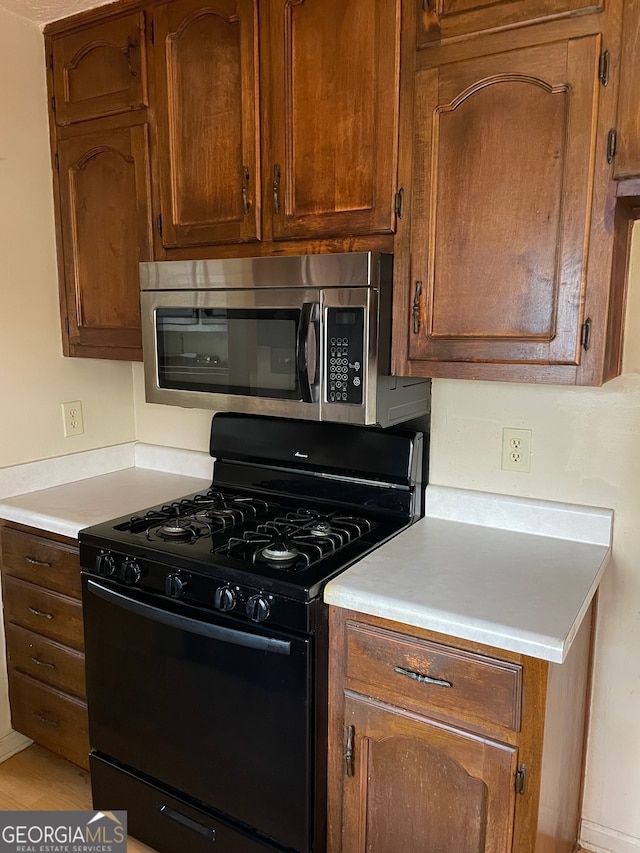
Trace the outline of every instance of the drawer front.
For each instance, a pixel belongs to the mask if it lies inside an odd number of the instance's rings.
[[[2,530],[2,561],[4,573],[27,580],[77,598],[81,598],[80,569],[77,550],[58,542],[9,528]]]
[[[89,741],[88,736],[88,724],[86,704],[79,700],[38,682],[13,670],[9,670],[9,693],[13,728],[64,758],[84,768],[88,768]]]
[[[20,625],[44,636],[80,650],[84,648],[82,613],[81,602],[9,576],[4,576],[2,580],[5,622]]]
[[[483,656],[356,622],[347,622],[347,657],[346,672],[348,686],[357,691],[420,713],[433,714],[479,726],[489,723],[519,731],[521,719],[522,671],[520,665]]]
[[[86,697],[84,659],[84,654],[17,625],[7,623],[6,630],[7,659],[10,667],[52,686],[73,694],[82,699]]]

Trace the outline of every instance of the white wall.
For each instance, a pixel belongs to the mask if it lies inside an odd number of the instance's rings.
[[[49,148],[43,36],[37,26],[0,9],[0,154],[0,467],[134,440],[135,436],[131,364],[108,361],[63,358],[61,347],[52,192],[51,162]],[[82,400],[86,430],[83,435],[63,438],[61,402]]]
[[[50,157],[49,149],[43,37],[37,26],[0,10],[0,216],[0,468],[16,464],[134,440],[135,434],[131,364],[63,358],[61,348]],[[10,718],[6,686],[4,635],[0,630],[0,750],[4,754],[19,746],[20,740],[10,733]],[[63,438],[61,403],[81,399],[84,408],[85,434],[67,439]]]

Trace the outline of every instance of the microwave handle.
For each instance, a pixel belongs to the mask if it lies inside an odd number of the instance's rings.
[[[320,363],[320,349],[319,326],[320,307],[318,303],[311,303],[305,302],[302,307],[298,338],[297,357],[297,369],[302,398],[303,402],[316,402],[318,398]]]

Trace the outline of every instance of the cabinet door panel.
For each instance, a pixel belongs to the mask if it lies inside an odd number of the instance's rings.
[[[411,251],[412,286],[415,294],[409,325],[409,358],[446,361],[532,363],[576,365],[580,359],[579,343],[585,272],[583,261],[588,238],[592,178],[590,172],[596,120],[598,37],[590,37],[491,56],[418,72],[416,84],[416,130],[414,142],[414,187]]]
[[[136,125],[59,141],[60,207],[70,348],[73,355],[81,355],[86,348],[112,347],[109,357],[117,359],[119,347],[123,358],[139,358],[141,348],[138,263],[151,259],[151,221],[148,180],[148,141],[146,125]]]
[[[482,32],[488,32],[571,15],[599,12],[603,7],[603,0],[498,0],[431,0],[427,3],[422,0],[417,0],[420,8],[418,19],[417,44],[419,48],[445,43],[449,41]]]
[[[106,21],[86,29],[56,38],[52,44],[53,66],[53,84],[56,108],[56,121],[62,125],[145,107],[147,103],[146,67],[143,11]]]
[[[353,726],[354,775],[344,779],[343,820],[343,853],[386,853],[403,850],[419,853],[505,853],[511,850],[515,798],[514,787],[517,753],[515,748],[469,734],[364,698],[348,692],[345,697],[345,727]]]
[[[154,61],[157,96],[156,112],[161,196],[163,244],[168,247],[244,241],[258,238],[259,210],[257,56],[257,12],[255,0],[221,0],[204,6],[200,0],[177,0],[157,9]]]
[[[620,91],[618,107],[618,142],[614,164],[615,178],[627,178],[640,176],[640,110],[638,104],[638,80],[640,76],[640,0],[625,0],[622,36]]]
[[[264,165],[271,179],[277,166],[272,206],[274,238],[305,237],[392,232],[395,228],[394,202],[397,154],[398,114],[399,32],[400,13],[398,0],[272,0],[270,5],[271,71],[268,96],[272,133],[271,161]]]

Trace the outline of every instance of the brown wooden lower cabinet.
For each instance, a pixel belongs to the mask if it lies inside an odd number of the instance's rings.
[[[328,852],[337,853],[573,853],[577,844],[591,645],[591,612],[587,615],[564,664],[559,665],[336,608],[330,608],[331,652],[329,730]]]
[[[77,546],[74,540],[22,526],[6,524],[1,530],[2,562],[2,591],[12,725],[14,729],[73,763],[87,768],[89,748],[84,669],[82,607],[80,597],[80,573]]]

